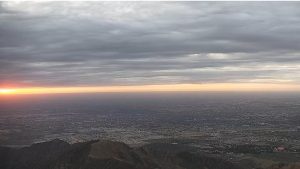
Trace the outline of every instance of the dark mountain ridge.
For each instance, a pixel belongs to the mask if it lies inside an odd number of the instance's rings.
[[[57,139],[52,141],[35,144],[29,147],[17,148],[0,147],[0,168],[3,169],[239,169],[239,167],[229,162],[219,158],[193,152],[190,148],[185,147],[181,145],[163,144],[156,143],[143,146],[137,148],[133,148],[123,143],[119,142],[103,140],[98,140],[80,143],[71,144]]]

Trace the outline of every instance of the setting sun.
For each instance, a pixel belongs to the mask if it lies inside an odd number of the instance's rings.
[[[0,94],[13,94],[15,91],[15,89],[0,89]]]

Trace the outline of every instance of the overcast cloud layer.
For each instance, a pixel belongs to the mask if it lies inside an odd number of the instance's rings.
[[[192,83],[237,82],[291,83],[300,84],[300,2],[273,2],[189,2],[180,3],[170,2],[136,2],[132,3],[128,2],[64,2],[39,3],[21,2],[1,2],[0,7],[0,85],[11,84],[40,86],[99,85],[128,85]]]

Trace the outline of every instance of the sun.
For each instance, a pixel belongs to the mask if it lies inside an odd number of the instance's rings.
[[[16,91],[14,89],[0,89],[0,94],[12,94]]]

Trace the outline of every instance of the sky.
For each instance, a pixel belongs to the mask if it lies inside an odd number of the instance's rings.
[[[114,86],[172,85],[189,84],[285,84],[300,85],[300,2],[38,2],[0,2],[0,87],[39,87]]]

